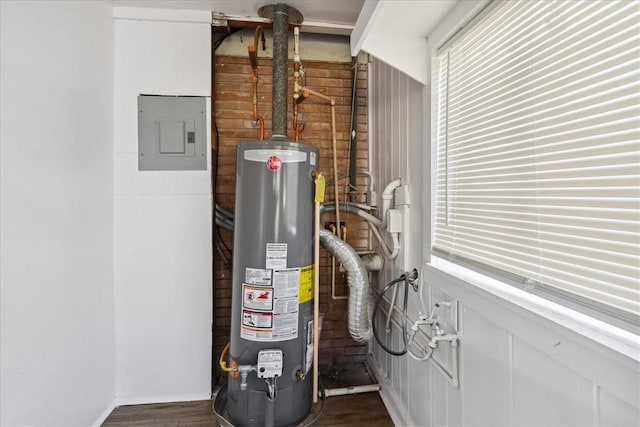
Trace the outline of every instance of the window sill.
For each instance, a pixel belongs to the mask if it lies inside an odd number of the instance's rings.
[[[556,303],[508,285],[500,281],[437,257],[432,257],[431,261],[427,266],[435,274],[445,279],[453,277],[478,290],[489,294],[526,311],[558,325],[634,360],[640,362],[640,336],[586,315]]]

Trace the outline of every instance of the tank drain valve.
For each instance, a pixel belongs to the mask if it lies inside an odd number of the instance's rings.
[[[240,389],[244,391],[247,387],[247,378],[249,373],[255,371],[257,371],[257,366],[253,365],[241,365],[237,366],[237,372],[239,372],[241,377]]]

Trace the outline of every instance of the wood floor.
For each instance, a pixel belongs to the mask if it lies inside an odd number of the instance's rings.
[[[112,412],[103,425],[107,427],[146,426],[180,427],[193,426],[218,426],[210,401],[198,401],[194,402],[188,402],[126,406],[118,407]],[[317,427],[345,427],[366,425],[368,427],[393,427],[393,424],[378,393],[372,392],[362,394],[330,397],[325,400],[325,405],[320,416],[312,426]],[[320,405],[313,408],[306,422],[314,417],[320,411]]]

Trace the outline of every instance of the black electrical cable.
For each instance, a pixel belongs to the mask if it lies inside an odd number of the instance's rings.
[[[232,252],[224,241],[220,232],[220,228],[215,221],[215,211],[214,214],[214,219],[213,226],[216,234],[213,237],[213,241],[216,249],[222,258],[223,264],[227,270],[232,271],[232,260],[233,256]],[[215,153],[216,157],[212,163],[215,163],[216,167],[212,173],[213,177],[213,181],[212,186],[216,187],[218,178],[217,169],[219,151],[216,145]],[[217,124],[214,124],[215,139],[217,144],[219,141],[219,133]],[[214,195],[214,205],[217,211],[219,211],[217,203],[215,203],[215,197],[216,191],[213,191]]]
[[[233,34],[237,32],[242,30],[242,28],[233,28],[228,30],[228,32],[214,42],[214,50],[217,50],[219,47],[224,41],[227,38]]]
[[[214,236],[214,241],[216,248],[222,259],[224,265],[227,270],[232,271],[232,262],[231,260],[233,255],[222,239],[220,234],[219,227],[215,226],[216,236]],[[229,255],[225,254],[225,249],[229,254]]]
[[[383,350],[388,353],[395,356],[401,356],[407,353],[407,343],[406,339],[407,333],[406,331],[407,327],[407,314],[406,316],[408,301],[408,279],[405,273],[398,278],[393,280],[385,286],[376,299],[372,315],[372,328],[374,337]],[[394,286],[402,282],[404,283],[403,314],[402,333],[404,348],[401,350],[393,350],[386,346],[379,337],[376,324],[377,313],[386,292]],[[390,307],[391,314],[394,307]]]
[[[226,216],[230,212],[225,210],[217,204],[216,197],[216,191],[218,176],[218,167],[217,169],[219,153],[219,133],[217,123],[214,123],[215,139],[215,150],[214,148],[215,159],[212,159],[212,174],[213,200],[215,208],[213,224],[212,224],[217,234],[213,236],[213,241],[216,249],[223,261],[224,266],[230,271],[232,270],[232,261],[233,256],[232,252],[225,243],[220,233],[219,227],[216,223],[215,218],[215,213],[219,212]],[[212,32],[213,36],[213,51],[215,52],[226,39],[233,34],[241,30],[241,28],[234,28],[230,30],[220,38],[215,37],[215,32]],[[212,62],[212,72],[214,69],[214,65]],[[216,108],[213,104],[211,108]],[[212,100],[214,99],[212,94]]]

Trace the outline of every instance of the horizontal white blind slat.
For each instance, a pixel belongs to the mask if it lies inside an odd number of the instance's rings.
[[[639,316],[640,290],[640,3],[625,1],[502,1],[456,41],[438,58],[435,193],[433,247],[453,257],[496,269],[623,312]]]

